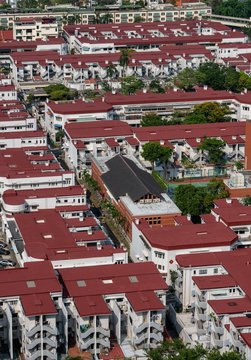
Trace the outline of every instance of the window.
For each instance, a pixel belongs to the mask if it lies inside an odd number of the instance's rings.
[[[161,252],[155,251],[155,257],[162,259],[166,258],[165,257],[165,254]]]
[[[214,270],[214,274],[217,274],[218,273],[218,269],[216,267]]]
[[[245,106],[242,107],[244,111],[249,111],[249,107]]]
[[[207,274],[207,270],[206,269],[202,269],[198,271],[200,272],[199,273],[200,275]]]

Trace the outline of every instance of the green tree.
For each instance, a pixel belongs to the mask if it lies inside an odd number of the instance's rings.
[[[140,23],[144,21],[144,20],[140,15],[136,15],[134,18],[134,23]]]
[[[44,88],[50,99],[51,100],[57,101],[64,100],[68,100],[76,98],[78,96],[78,92],[76,90],[72,90],[68,88],[62,84],[57,84],[59,85],[50,85]]]
[[[162,154],[162,146],[157,142],[149,142],[145,144],[144,144],[142,148],[143,150],[141,154],[144,159],[151,162],[152,168],[154,171],[154,163],[158,160],[159,160]]]
[[[193,220],[198,221],[198,216],[204,213],[210,213],[213,206],[213,201],[216,199],[226,198],[229,197],[229,192],[226,188],[224,182],[221,180],[216,179],[212,179],[207,186],[203,187],[197,187],[190,184],[188,185],[180,185],[176,188],[175,193],[175,202],[182,212],[182,214],[190,214]]]
[[[229,108],[216,102],[205,102],[195,106],[193,110],[188,114],[185,116],[184,123],[186,124],[205,123],[226,122],[231,120],[231,116],[227,116],[232,113],[231,112]]]
[[[247,206],[251,206],[251,196],[249,195],[245,197],[244,198],[242,202],[243,202],[243,205]]]
[[[155,79],[153,80],[152,80],[149,86],[149,89],[154,92],[157,93],[165,93],[165,90],[161,85],[159,81],[160,80]]]
[[[225,158],[224,160],[225,155],[223,150],[225,146],[225,142],[219,139],[213,138],[208,138],[206,137],[198,148],[198,150],[206,151],[208,154],[208,158],[209,162],[215,165],[220,165],[224,164],[225,160]]]
[[[215,90],[223,90],[224,88],[224,83],[225,81],[224,74],[221,69],[221,67],[217,64],[212,62],[208,62],[200,65],[197,71],[197,78],[199,79],[199,83],[207,85]]]
[[[231,195],[230,194],[223,181],[224,180],[213,178],[215,179],[211,179],[206,188],[207,192],[213,196],[213,200],[218,199],[227,198]]]
[[[163,119],[157,113],[151,112],[153,113],[148,113],[143,116],[141,121],[141,125],[142,127],[151,126],[158,126],[165,125],[167,124],[167,120]]]
[[[197,345],[193,347],[186,345],[179,339],[171,340],[164,342],[155,349],[149,350],[147,352],[147,358],[150,360],[244,360],[243,355],[238,352],[233,351],[221,352],[217,349],[206,349],[201,345]]]
[[[106,24],[113,23],[113,16],[112,14],[107,12],[107,13],[101,16],[100,19],[100,23],[102,24]]]
[[[131,49],[125,48],[127,49],[122,49],[120,53],[119,63],[122,68],[122,76],[124,76],[125,72],[125,71],[127,68],[130,60],[134,51],[135,50]]]
[[[164,146],[162,146],[162,149],[161,154],[159,159],[163,165],[164,173],[164,179],[168,178],[167,177],[167,174],[168,164],[172,156],[173,152],[173,151],[170,147]]]
[[[198,217],[201,214],[205,212],[204,205],[204,199],[205,195],[204,190],[203,188],[199,188],[190,184],[188,185],[180,185],[176,188],[174,200],[176,204],[180,209],[182,212],[182,214],[189,214],[194,217]]]
[[[131,95],[136,93],[136,92],[144,87],[144,85],[143,81],[139,79],[135,76],[129,76],[122,78],[121,85],[121,90],[122,94],[127,95]]]
[[[238,87],[239,91],[243,90],[244,89],[251,90],[251,77],[245,73],[244,72],[240,72],[239,75],[239,82]]]
[[[197,72],[194,70],[190,68],[185,68],[185,69],[180,72],[179,72],[174,80],[175,85],[176,85],[180,88],[185,90],[186,91],[192,91],[193,87],[198,84]]]
[[[243,161],[242,163],[240,160],[236,160],[238,161],[235,161],[234,165],[235,167],[238,171],[243,169],[244,167]]]
[[[116,73],[117,73],[117,69],[115,65],[112,63],[110,63],[106,68],[106,73],[108,78],[112,78],[115,77]]]

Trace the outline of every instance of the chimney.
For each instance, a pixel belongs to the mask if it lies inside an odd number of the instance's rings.
[[[89,227],[87,233],[88,235],[92,235],[92,229],[93,228]]]
[[[226,198],[226,203],[231,204],[232,203],[232,199],[230,198]]]
[[[174,93],[175,92],[179,91],[178,90],[178,89],[175,85],[173,88]]]
[[[140,221],[137,217],[135,220],[135,224],[138,225],[139,225]]]
[[[164,140],[160,140],[160,145],[162,145],[162,147],[165,143],[165,141]]]
[[[144,89],[142,90],[144,94],[147,93],[147,89],[146,88],[142,88]]]
[[[204,85],[203,88],[204,90],[208,90],[208,86],[206,85]]]

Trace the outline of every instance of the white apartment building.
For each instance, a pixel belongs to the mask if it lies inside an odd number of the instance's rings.
[[[106,59],[104,60],[103,54],[87,54],[61,55],[58,53],[48,51],[43,54],[32,51],[21,55],[19,52],[10,54],[12,72],[15,84],[21,84],[33,77],[36,82],[38,76],[45,80],[63,81],[71,87],[76,87],[80,90],[85,89],[86,83],[88,86],[90,81],[104,80],[108,80],[111,86],[114,85],[109,74],[108,67],[112,64],[114,68],[114,73],[112,77],[115,81],[118,77],[135,75],[140,77],[145,76],[153,77],[156,76],[164,77],[173,75],[187,67],[195,69],[201,64],[212,59],[211,52],[202,45],[193,44],[188,46],[178,45],[174,49],[164,45],[159,49],[153,49],[153,51],[135,51],[131,57],[128,65],[125,69],[119,64],[120,52],[110,53],[106,53]]]
[[[131,127],[123,121],[114,120],[112,121],[106,120],[102,121],[82,122],[76,118],[76,121],[72,120],[65,124],[65,136],[64,140],[65,156],[65,160],[70,169],[75,170],[77,176],[81,176],[82,171],[86,169],[90,169],[91,159],[92,156],[99,159],[121,153],[120,154],[138,157],[145,166],[150,167],[150,163],[145,161],[140,155],[143,149],[143,145],[148,142],[153,141],[171,147],[174,152],[174,158],[180,162],[184,156],[192,160],[204,165],[203,170],[196,168],[197,176],[209,176],[214,171],[210,165],[205,166],[207,159],[206,155],[197,149],[205,137],[214,137],[222,140],[226,143],[224,151],[228,160],[244,159],[245,133],[245,122],[216,123],[212,124],[179,125],[152,127]],[[173,166],[168,169],[168,177],[187,177],[191,176],[191,169],[178,168]],[[56,104],[57,110],[60,104]]]
[[[15,212],[12,217],[9,213],[3,216],[4,232],[8,243],[10,243],[13,249],[17,260],[21,267],[27,262],[33,261],[50,260],[55,269],[110,264],[122,264],[128,262],[128,255],[126,249],[122,247],[116,248],[100,223],[94,216],[87,205],[85,205],[85,197],[81,196],[75,198],[81,201],[73,202],[71,196],[58,196],[56,207],[51,209],[49,205],[46,210],[40,210],[32,209],[32,212],[28,213],[29,209],[24,206],[26,212],[23,213],[22,208],[16,204],[9,206],[9,210],[14,210]],[[11,197],[12,205],[18,199]],[[34,197],[35,204],[34,208],[39,204]]]
[[[4,213],[9,214],[28,212],[38,211],[44,209],[54,209],[61,206],[63,207],[68,206],[74,205],[74,206],[82,204],[86,206],[87,204],[86,194],[86,190],[78,185],[74,185],[76,186],[62,187],[41,189],[23,190],[16,190],[12,189],[4,191],[2,195],[2,206]]]
[[[63,318],[62,313],[63,313],[62,290],[50,262],[36,262],[27,264],[24,268],[3,270],[0,282],[1,282],[0,298],[1,308],[0,318],[1,324],[0,340],[2,345],[8,346],[8,353],[3,353],[1,348],[2,356],[10,359],[14,359],[14,353],[20,352],[24,354],[25,359],[57,359],[57,348],[64,339],[65,334],[63,331],[59,337],[59,330],[62,326]]]
[[[145,349],[154,348],[163,341],[163,332],[165,321],[165,295],[167,286],[152,262],[138,264],[110,265],[94,267],[87,267],[58,270],[69,296],[65,304],[68,312],[71,335],[75,337],[79,348],[84,351],[90,352],[95,356],[109,351],[111,345],[110,338],[112,334],[117,344],[119,344],[125,356],[143,356]]]
[[[114,23],[134,23],[134,17],[142,16],[145,22],[150,22],[159,21],[163,22],[175,20],[184,20],[187,18],[201,19],[202,15],[211,15],[211,7],[203,3],[189,3],[179,7],[175,7],[171,5],[165,4],[166,9],[160,6],[153,9],[146,8],[141,10],[109,10],[109,13],[112,15]],[[48,11],[36,13],[38,12],[29,13],[29,17],[39,19],[42,17],[48,18],[49,17],[55,18],[55,14],[60,19],[66,15],[68,17],[73,17],[76,13],[76,7],[70,6],[67,13],[59,7],[47,7]],[[27,17],[27,13],[22,13],[17,12],[13,13],[5,13],[0,23],[6,27],[13,27],[14,20],[19,20]],[[94,10],[81,9],[81,13],[77,8],[77,12],[80,16],[80,22],[84,24],[93,24],[96,15]],[[16,0],[7,0],[14,9],[16,6]],[[105,12],[100,12],[101,16],[107,13],[107,9]],[[49,11],[53,8],[53,12]]]
[[[0,297],[0,321],[1,325],[0,338],[1,344],[7,349],[5,354],[1,347],[1,355],[12,360],[16,352],[21,353],[24,358],[33,360],[58,359],[59,354],[66,355],[69,347],[69,337],[73,336],[80,350],[89,352],[94,356],[109,351],[111,342],[119,344],[123,356],[143,355],[146,349],[153,348],[162,342],[165,319],[165,297],[167,286],[153,263],[138,264],[106,265],[95,267],[83,267],[59,270],[59,277],[54,271],[49,261],[26,263],[24,268],[2,270]],[[68,293],[62,294],[62,286],[66,289]]]
[[[2,194],[4,190],[11,189],[21,189],[26,190],[36,188],[43,188],[75,185],[75,176],[73,172],[69,171],[64,171],[53,155],[48,153],[48,148],[42,143],[32,147],[28,143],[26,148],[18,149],[8,149],[0,151],[0,160],[1,164],[0,179],[0,193]]]
[[[136,221],[132,226],[132,230],[131,257],[134,262],[147,261],[153,261],[167,282],[171,284],[171,271],[177,271],[177,256],[183,254],[188,254],[199,253],[203,254],[217,251],[221,252],[230,250],[234,247],[238,237],[235,232],[223,225],[218,223],[212,224],[187,224],[175,226],[153,227],[141,220],[138,225]]]
[[[45,132],[41,130],[36,130],[38,131],[27,131],[11,132],[7,132],[1,135],[0,138],[0,150],[13,149],[19,149],[28,147],[32,148],[33,147],[35,148],[40,145],[43,144],[43,146],[47,146],[47,136]]]
[[[199,343],[210,348],[217,347],[225,351],[229,349],[234,349],[242,353],[248,360],[250,356],[250,320],[251,306],[249,296],[250,291],[249,280],[249,269],[251,249],[239,249],[229,252],[221,252],[205,254],[188,254],[176,256],[176,260],[179,266],[178,273],[178,278],[175,287],[177,293],[182,288],[183,294],[180,299],[184,310],[188,305],[191,312],[186,315],[187,320],[182,333],[184,340],[192,344]],[[184,314],[178,315],[177,313],[178,323],[184,316]]]
[[[13,100],[17,100],[17,91],[15,86],[13,85],[0,85],[0,102],[1,100],[6,101]]]
[[[118,24],[115,18],[114,24],[82,25],[66,25],[64,28],[64,34],[71,49],[74,49],[78,54],[115,52],[127,47],[140,51],[142,49],[148,50],[151,49],[158,49],[164,44],[174,44],[178,47],[181,43],[186,44],[201,44],[205,45],[213,50],[221,43],[247,43],[247,36],[242,33],[237,31],[233,31],[228,27],[219,23],[213,22],[207,20],[165,21],[163,17],[161,22],[156,18],[152,21],[146,20],[140,23],[131,23],[133,19],[131,17],[128,21],[124,21]]]
[[[65,151],[65,160],[70,169],[76,171],[77,176],[81,177],[81,174],[83,170],[91,167],[91,157],[93,156],[99,158],[121,152],[121,147],[125,149],[125,146],[128,141],[133,143],[132,131],[129,125],[126,122],[106,120],[104,121],[80,122],[73,124],[66,124],[65,129],[64,147]]]
[[[13,36],[14,40],[29,41],[33,41],[41,39],[46,40],[49,38],[58,36],[58,23],[56,18],[49,17],[39,18],[28,17],[13,21]]]

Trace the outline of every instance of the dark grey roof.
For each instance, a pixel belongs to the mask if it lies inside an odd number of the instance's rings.
[[[116,199],[127,194],[133,200],[131,201],[136,201],[148,194],[152,194],[158,197],[161,197],[162,189],[152,176],[147,172],[141,169],[131,160],[127,158],[120,155],[117,155],[111,159],[106,162],[109,171],[100,176],[105,184],[114,197]]]

